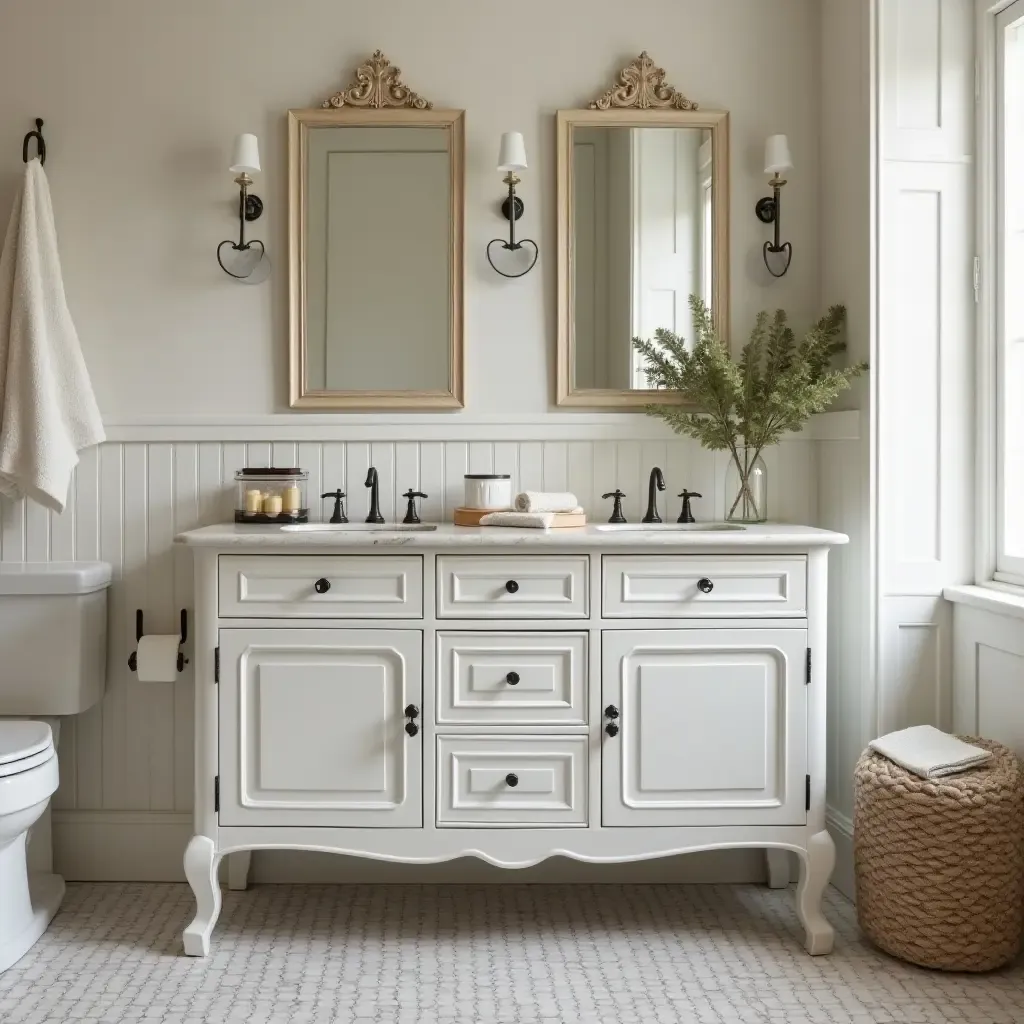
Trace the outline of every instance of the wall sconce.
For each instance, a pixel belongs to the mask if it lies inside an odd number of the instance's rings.
[[[251,175],[261,172],[257,137],[252,134],[241,134],[236,137],[230,171],[236,175],[235,182],[239,187],[239,237],[237,243],[230,240],[223,241],[217,248],[217,260],[222,269],[231,277],[251,284],[260,283],[269,276],[270,266],[263,242],[258,239],[246,240],[245,225],[259,218],[263,211],[263,202],[258,196],[249,194],[248,188],[254,183]],[[223,249],[230,247],[225,255]]]
[[[788,271],[792,257],[792,246],[790,242],[780,243],[781,189],[787,182],[782,175],[793,167],[787,137],[783,135],[773,135],[767,139],[765,153],[765,173],[772,175],[768,184],[773,188],[773,196],[760,198],[755,207],[755,212],[759,220],[766,224],[774,224],[774,242],[764,242],[763,256],[766,267],[774,277],[781,277]],[[784,255],[784,260],[776,261],[782,265],[780,270],[773,269],[773,262],[768,257]]]
[[[487,258],[493,269],[504,277],[515,278],[523,276],[531,270],[537,261],[539,253],[536,243],[528,238],[518,243],[515,236],[515,223],[524,213],[524,203],[515,195],[515,187],[521,180],[516,172],[528,169],[524,140],[520,132],[507,132],[502,134],[499,151],[498,172],[506,172],[503,182],[508,186],[508,195],[501,205],[501,212],[509,221],[509,237],[507,242],[499,238],[493,239],[486,248]],[[491,256],[491,249],[496,244],[500,244],[503,250],[520,252],[525,244],[533,247],[533,256],[528,266],[518,273],[509,273],[496,266]]]

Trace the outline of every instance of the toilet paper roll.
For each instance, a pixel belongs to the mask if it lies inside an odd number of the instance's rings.
[[[145,635],[138,641],[137,662],[137,679],[142,682],[174,682],[178,678],[177,661],[180,639],[178,635],[157,635]]]

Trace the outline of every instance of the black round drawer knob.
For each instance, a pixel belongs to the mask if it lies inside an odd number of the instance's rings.
[[[328,592],[331,586],[330,581],[325,578],[319,578],[314,585],[315,591],[319,594],[323,594]]]
[[[619,726],[614,722],[609,722],[605,727],[606,734],[612,737],[616,736],[619,732]]]
[[[616,706],[612,705],[608,705],[604,711],[605,716],[611,719],[616,719],[619,717],[620,713]]]
[[[419,727],[413,722],[411,721],[406,723],[405,728],[406,733],[411,737],[418,735]]]
[[[506,783],[508,786],[513,788],[517,786],[519,782],[518,776],[513,773],[508,773],[505,778]]]
[[[520,681],[520,674],[514,671],[509,671],[506,676],[506,682],[510,685],[517,685]]]
[[[517,593],[519,589],[519,585],[517,581],[513,580],[506,581],[505,587],[506,591],[511,594]]]
[[[707,594],[712,592],[714,585],[712,581],[705,577],[698,580],[697,585],[698,589],[703,593]]]

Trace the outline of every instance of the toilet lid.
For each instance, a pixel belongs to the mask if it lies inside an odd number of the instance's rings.
[[[26,720],[0,721],[0,777],[24,770],[48,759],[53,752],[51,727],[45,722]]]

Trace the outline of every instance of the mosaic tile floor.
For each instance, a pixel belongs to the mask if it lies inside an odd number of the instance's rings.
[[[215,1024],[234,1022],[362,1022],[366,1024],[477,1024],[535,1022],[831,1024],[1021,1024],[1024,1020],[1024,962],[989,976],[949,975],[919,970],[888,959],[859,939],[852,905],[830,889],[826,913],[838,930],[835,953],[812,959],[803,953],[791,893],[752,886],[526,885],[490,886],[259,886],[242,893],[227,893],[209,959],[189,959],[180,954],[180,932],[192,913],[191,895],[184,885],[72,884],[58,918],[36,948],[0,977],[0,1022],[18,1024],[83,1020]]]

